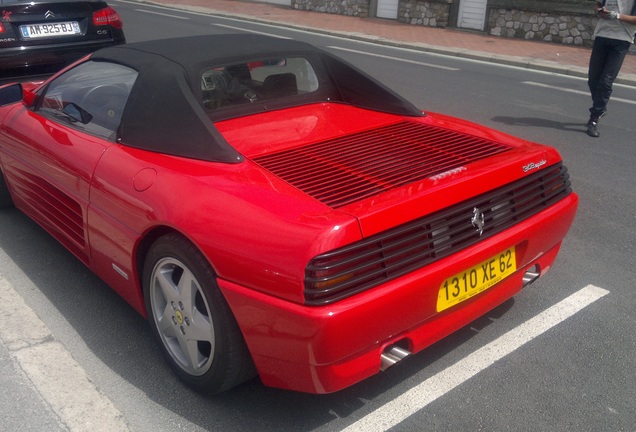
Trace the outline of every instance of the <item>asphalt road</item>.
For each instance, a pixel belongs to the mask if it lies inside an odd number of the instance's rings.
[[[129,42],[182,35],[250,31],[302,39],[332,51],[373,74],[423,109],[446,113],[493,127],[523,138],[552,145],[562,153],[580,200],[580,211],[552,271],[510,301],[450,337],[381,374],[341,392],[323,396],[307,395],[266,388],[256,379],[220,396],[206,398],[188,390],[171,374],[152,338],[147,323],[81,264],[18,210],[0,210],[0,271],[8,291],[3,291],[4,310],[21,314],[22,306],[35,313],[28,327],[41,323],[52,335],[38,340],[58,342],[71,356],[68,367],[81,369],[84,379],[52,385],[28,368],[39,360],[33,355],[19,356],[14,346],[0,351],[2,393],[0,414],[11,430],[114,430],[128,426],[132,431],[283,431],[398,430],[635,431],[636,411],[635,253],[636,194],[634,190],[636,88],[616,86],[608,116],[601,121],[601,139],[592,139],[583,134],[589,101],[584,80],[376,45],[303,32],[119,1],[113,3],[126,23]],[[72,394],[85,395],[93,404],[82,411],[63,401]],[[90,416],[96,406],[107,406],[107,418],[98,421]],[[10,292],[18,294],[19,300],[5,301]],[[0,332],[7,333],[7,321],[0,323]]]

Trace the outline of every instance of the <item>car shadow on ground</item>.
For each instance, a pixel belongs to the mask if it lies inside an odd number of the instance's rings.
[[[493,122],[505,124],[510,126],[531,127],[538,127],[556,129],[566,131],[581,133],[585,133],[586,127],[586,121],[576,122],[560,122],[544,118],[524,117],[496,116],[491,119]]]
[[[325,395],[305,394],[266,387],[256,378],[220,395],[202,395],[191,390],[181,383],[167,366],[145,320],[131,308],[115,293],[51,237],[23,214],[14,209],[2,209],[0,213],[0,247],[38,290],[64,318],[82,340],[90,351],[122,380],[139,390],[148,399],[205,430],[216,430],[223,424],[223,429],[240,431],[245,430],[272,431],[289,430],[300,431],[340,429],[358,419],[372,400],[374,404],[381,404],[386,395],[400,393],[434,375],[450,361],[446,356],[461,358],[463,350],[468,350],[467,342],[509,311],[514,305],[514,299],[509,300],[483,317],[423,351],[407,358],[401,363],[360,383],[336,393]],[[104,377],[91,377],[105,394],[117,401],[113,394],[112,382],[100,382]],[[136,414],[123,406],[122,413],[128,417]],[[89,373],[91,365],[83,365]]]

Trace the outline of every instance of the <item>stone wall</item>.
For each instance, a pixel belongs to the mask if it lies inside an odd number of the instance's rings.
[[[597,19],[590,16],[563,16],[546,13],[539,13],[515,10],[496,9],[490,11],[488,26],[490,35],[558,43],[571,45],[586,46],[591,46],[592,36]]]
[[[448,26],[450,14],[450,7],[454,0],[429,0],[425,1],[415,0],[399,0],[397,21],[410,24],[437,27],[444,27]],[[367,17],[374,16],[376,10],[370,11],[371,5],[375,6],[378,1],[364,0],[292,0],[292,8],[299,10],[303,10],[360,17]]]
[[[333,14],[337,14],[349,16],[364,17],[369,17],[369,0],[292,0],[292,5],[293,9],[321,12]]]
[[[398,21],[410,24],[434,27],[444,27],[448,26],[450,17],[450,11],[451,1],[430,1],[408,0],[401,0],[398,5]]]
[[[586,46],[592,46],[592,37],[598,17],[593,16],[591,2],[580,2],[576,5],[556,2],[552,3],[550,8],[543,8],[542,2],[525,2],[525,8],[510,8],[496,7],[505,2],[500,1],[491,1],[487,17],[486,31],[493,36],[543,41],[569,45]],[[515,2],[524,7],[524,2]]]

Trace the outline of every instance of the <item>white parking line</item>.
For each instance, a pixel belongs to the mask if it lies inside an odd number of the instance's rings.
[[[583,309],[609,293],[609,291],[589,285],[551,307],[451,366],[387,403],[343,430],[348,432],[361,431],[367,432],[378,431],[385,431],[398,424],[504,357]]]
[[[130,431],[130,428],[121,412],[112,404],[111,400],[94,385],[84,370],[60,342],[56,340],[48,328],[25,302],[6,279],[0,275],[0,314],[0,342],[5,345],[11,356],[33,385],[36,391],[71,432],[116,432]]]

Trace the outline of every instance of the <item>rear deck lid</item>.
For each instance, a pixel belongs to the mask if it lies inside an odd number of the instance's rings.
[[[451,117],[428,113],[426,117],[405,117],[378,113],[335,104],[326,104],[286,110],[224,122],[216,125],[230,143],[245,156],[272,174],[332,209],[357,218],[364,237],[370,236],[459,205],[479,203],[485,209],[509,208],[512,213],[519,209],[509,206],[508,194],[515,194],[515,182],[559,163],[561,159],[557,152],[549,147],[521,140],[499,132]],[[491,195],[507,188],[513,188],[491,202]],[[541,206],[546,204],[539,200],[531,206]],[[543,186],[536,183],[539,193]]]

